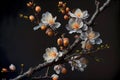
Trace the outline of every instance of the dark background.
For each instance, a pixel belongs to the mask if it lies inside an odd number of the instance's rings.
[[[57,46],[55,42],[56,42],[57,37],[50,37],[46,36],[45,32],[40,30],[36,31],[32,31],[34,30],[32,29],[35,25],[29,21],[19,18],[19,13],[22,13],[28,15],[32,14],[28,8],[26,6],[26,2],[30,1],[28,0],[5,0],[2,2],[0,2],[0,53],[0,71],[2,67],[4,67],[8,68],[8,67],[11,63],[16,65],[17,69],[17,71],[16,72],[12,72],[5,74],[0,73],[2,79],[3,77],[12,78],[16,76],[20,70],[20,64],[25,64],[25,72],[29,67],[37,65],[42,62],[43,62],[43,60],[42,56],[45,51],[46,48],[54,46]],[[110,47],[111,48],[103,50],[96,53],[95,56],[102,58],[103,58],[103,61],[99,63],[94,61],[94,59],[89,57],[89,62],[88,66],[85,70],[84,72],[76,71],[71,71],[69,66],[67,64],[68,70],[68,74],[63,76],[62,75],[60,80],[111,80],[118,80],[119,76],[119,66],[120,68],[119,61],[119,33],[119,17],[119,6],[120,1],[118,0],[112,0],[112,1],[107,9],[100,14],[95,21],[96,25],[93,30],[100,32],[101,33],[101,37],[103,40],[103,44],[109,43]],[[62,20],[63,15],[62,15],[58,12],[57,3],[60,0],[35,0],[42,8],[42,10],[41,15],[43,12],[50,11],[54,16],[58,16],[57,22],[58,21],[62,23],[61,29],[60,27],[59,31],[62,32],[66,32],[65,28],[64,30],[65,25],[67,22]],[[90,15],[91,16],[94,12],[95,9],[94,0],[65,0],[63,1],[67,2],[69,7],[73,9],[75,8],[79,8],[83,10],[88,10]],[[107,0],[98,0],[102,3]],[[69,36],[71,40],[72,41],[73,41],[72,37]],[[52,68],[51,71],[49,72],[52,72]]]

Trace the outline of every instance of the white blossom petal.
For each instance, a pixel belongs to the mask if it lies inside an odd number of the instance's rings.
[[[71,30],[70,32],[69,30],[69,34],[75,33],[76,31],[75,30]]]
[[[34,31],[39,29],[43,24],[44,23],[39,23],[39,25],[35,26],[33,29]]]
[[[83,32],[84,31],[88,30],[88,27],[85,23],[82,28]]]
[[[58,22],[54,22],[56,23],[51,26],[54,28],[58,28],[62,25]]]
[[[81,9],[77,8],[79,9],[75,9],[77,10],[73,13],[76,15],[80,13],[81,14],[82,13]]]
[[[60,77],[56,74],[54,74],[50,77],[54,78],[52,77],[58,78]]]
[[[68,14],[72,17],[76,17],[75,14],[74,14],[70,12]]]
[[[94,39],[98,38],[100,35],[100,33],[99,32],[95,32],[95,38]]]
[[[83,11],[83,19],[85,19],[89,17],[88,11]]]
[[[87,33],[86,32],[82,32],[80,36],[81,39],[83,40],[87,40]]]
[[[41,21],[42,21],[42,23],[48,24],[48,20],[52,18],[52,14],[49,12],[45,12],[47,13],[43,13]]]
[[[96,44],[95,43],[95,39],[90,39],[92,40],[89,40],[92,45]]]
[[[98,38],[95,40],[96,45],[97,44],[101,44],[102,43],[102,39]]]
[[[55,22],[57,18],[57,17],[56,15],[53,19]]]

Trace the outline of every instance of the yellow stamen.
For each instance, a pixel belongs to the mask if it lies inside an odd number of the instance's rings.
[[[90,39],[93,39],[95,37],[95,33],[94,32],[90,32],[88,35],[89,40]]]
[[[49,55],[50,57],[55,58],[57,56],[56,52],[51,52]]]
[[[80,26],[76,21],[74,24],[73,22],[72,28],[75,29],[79,29],[80,27]]]
[[[54,19],[52,18],[48,20],[48,23],[52,25],[53,24],[55,23]]]
[[[79,17],[81,16],[81,13],[77,13],[76,16]]]

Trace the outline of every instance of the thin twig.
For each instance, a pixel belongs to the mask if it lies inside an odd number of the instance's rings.
[[[49,76],[45,76],[41,77],[42,76],[38,77],[32,77],[32,80],[36,80],[47,79],[51,79],[51,77]]]
[[[80,41],[80,38],[77,38],[71,46],[66,50],[64,50],[63,55],[63,56],[59,58],[59,60],[55,62],[56,61],[50,62],[45,62],[34,67],[29,69],[29,70],[25,72],[21,75],[19,75],[15,78],[10,80],[17,80],[21,79],[25,77],[29,77],[34,73],[41,70],[42,69],[47,67],[50,66],[57,64],[60,64],[61,62],[65,63],[64,59],[68,53],[70,53],[77,45]]]
[[[47,70],[45,76],[48,76],[49,67],[47,67]]]
[[[101,12],[107,7],[111,0],[107,0],[99,9],[99,2],[95,0],[96,10],[89,21],[88,21],[87,25],[91,25],[95,22],[94,21],[99,14]]]

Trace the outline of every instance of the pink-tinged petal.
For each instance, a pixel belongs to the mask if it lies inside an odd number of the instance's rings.
[[[16,69],[15,65],[11,64],[9,67],[9,68],[11,71],[15,71]]]

